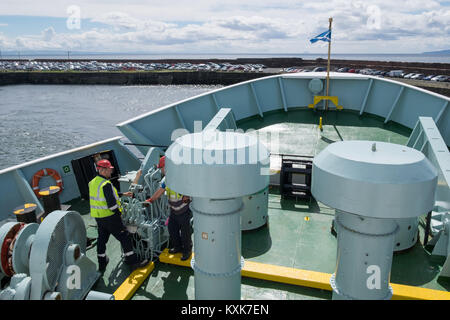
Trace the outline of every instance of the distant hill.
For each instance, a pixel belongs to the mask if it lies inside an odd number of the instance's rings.
[[[444,55],[450,55],[450,50],[442,50],[440,51],[425,52],[422,54],[429,54]]]

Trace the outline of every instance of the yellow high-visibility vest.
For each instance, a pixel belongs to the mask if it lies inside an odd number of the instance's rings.
[[[168,187],[166,187],[165,190],[166,190],[166,194],[168,198],[169,201],[178,201],[182,199],[183,195],[180,194],[172,190]]]
[[[89,182],[90,209],[91,216],[95,218],[101,218],[110,216],[114,214],[113,209],[118,208],[121,214],[123,211],[119,197],[116,189],[111,183],[110,181],[99,176],[97,176]],[[116,200],[117,206],[109,208],[103,191],[103,187],[108,183],[112,186],[113,190],[113,194]]]

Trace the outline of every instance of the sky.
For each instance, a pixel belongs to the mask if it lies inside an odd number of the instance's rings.
[[[441,1],[429,0],[370,0],[366,1],[356,0],[301,1],[285,0],[167,0],[163,1],[113,0],[1,0],[0,13],[0,50],[4,52],[11,51],[67,51],[124,53],[129,52],[162,53],[295,53],[327,53],[328,44],[321,41],[311,45],[310,39],[328,29],[329,17],[333,17],[332,32],[332,53],[347,53],[417,53],[450,49],[450,0]]]

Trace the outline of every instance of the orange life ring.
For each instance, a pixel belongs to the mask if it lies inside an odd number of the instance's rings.
[[[57,171],[53,169],[47,168],[40,170],[33,175],[32,182],[32,188],[37,197],[41,197],[39,194],[40,189],[39,186],[39,182],[42,177],[46,176],[50,176],[55,180],[57,185],[60,189],[59,193],[61,193],[63,188],[63,185],[61,177]]]

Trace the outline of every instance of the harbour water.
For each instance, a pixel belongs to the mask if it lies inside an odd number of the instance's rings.
[[[0,87],[0,170],[45,156],[60,152],[123,134],[114,126],[121,122],[171,103],[219,88],[220,86],[183,85],[177,86],[120,86],[94,85],[90,86],[58,85],[18,85]]]

